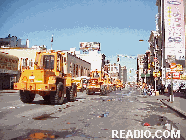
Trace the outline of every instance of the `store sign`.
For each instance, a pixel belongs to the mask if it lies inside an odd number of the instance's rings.
[[[185,74],[181,74],[180,77],[181,80],[186,80],[186,75]]]
[[[154,57],[154,62],[157,62],[157,57]]]
[[[171,63],[170,65],[170,69],[176,69],[177,65],[176,67],[176,63]]]
[[[161,74],[160,71],[156,72],[153,71],[153,76],[156,77],[160,77]]]
[[[165,59],[171,59],[168,61],[172,62],[171,61],[173,62],[170,56],[175,57],[177,61],[178,60],[185,60],[185,34],[184,9],[184,0],[174,0],[176,1],[168,0],[164,0],[164,13],[165,31]],[[176,4],[177,3],[179,4]]]
[[[173,74],[173,79],[180,79],[180,73],[176,72],[174,73]]]
[[[177,65],[177,71],[182,71],[183,70],[182,65],[178,64]]]
[[[173,79],[180,79],[180,73],[178,72],[173,72]],[[171,79],[171,75],[172,73],[171,72],[167,72],[166,75],[166,79]]]
[[[80,50],[100,50],[100,43],[98,42],[82,42],[78,43],[80,44]]]

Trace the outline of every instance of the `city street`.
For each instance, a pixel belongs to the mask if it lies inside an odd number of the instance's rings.
[[[147,97],[140,95],[140,91],[133,87],[127,87],[127,88],[109,93],[107,96],[100,96],[98,92],[93,95],[86,95],[86,92],[79,92],[78,95],[77,100],[73,102],[67,102],[66,99],[62,105],[51,105],[45,104],[42,97],[37,96],[33,102],[29,104],[22,103],[19,98],[19,93],[0,93],[0,140],[11,139],[17,140],[44,139],[82,139],[98,139],[105,140],[112,139],[112,130],[116,130],[120,133],[120,130],[125,130],[125,135],[128,130],[132,131],[137,130],[142,131],[149,130],[151,134],[150,140],[157,130],[162,130],[158,134],[158,136],[163,136],[162,132],[166,130],[170,130],[172,125],[172,129],[180,130],[180,140],[186,138],[186,120],[170,109],[165,106],[158,100],[156,96],[149,96]],[[120,139],[120,134],[118,134],[119,138],[113,137],[115,139]],[[131,137],[123,139],[132,139]],[[154,139],[159,139],[155,137]]]

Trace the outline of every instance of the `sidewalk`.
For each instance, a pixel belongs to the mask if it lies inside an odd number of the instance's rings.
[[[9,89],[5,90],[0,90],[0,93],[18,93],[20,91],[18,90]]]
[[[166,93],[164,95],[152,96],[145,95],[147,96],[147,98],[155,100],[160,100],[163,104],[167,106],[179,114],[186,118],[186,96],[185,98],[184,94],[178,93],[173,93],[174,95],[174,100],[172,104],[169,100],[170,100],[170,94]]]
[[[170,99],[170,95],[167,93],[164,94],[166,95],[160,95],[158,96],[163,96],[167,97],[167,100],[164,99],[166,98],[162,98],[160,101],[165,105],[166,105],[172,109],[177,112],[181,115],[185,117],[186,117],[186,97],[184,97],[184,94],[178,93],[174,93],[174,100],[172,104],[169,100]]]

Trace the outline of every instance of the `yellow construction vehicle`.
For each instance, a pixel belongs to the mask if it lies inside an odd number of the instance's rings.
[[[52,50],[45,52],[37,52],[36,55],[34,70],[26,69],[22,69],[21,77],[20,78],[18,83],[14,83],[14,89],[19,90],[20,90],[20,97],[21,101],[25,103],[29,103],[33,101],[35,97],[36,93],[37,94],[41,95],[46,102],[50,102],[52,104],[62,104],[66,96],[69,101],[74,101],[76,98],[77,94],[77,90],[76,83],[73,83],[72,79],[71,74],[64,74],[63,69],[63,57],[62,52],[56,52]]]
[[[123,87],[122,81],[120,79],[116,79],[116,88],[121,90]]]
[[[107,87],[107,93],[111,92],[112,90],[112,80],[110,76],[106,71],[104,74],[104,81],[103,85]]]
[[[75,77],[77,78],[73,78],[73,82],[76,83],[77,87],[77,91],[82,92],[84,91],[83,83],[83,79],[82,81],[81,77]]]
[[[106,84],[104,84],[104,72],[100,71],[95,70],[97,71],[92,71],[90,74],[90,79],[89,79],[86,91],[86,95],[87,93],[88,95],[92,93],[99,92],[101,93],[99,94],[107,94],[108,91],[107,88]]]

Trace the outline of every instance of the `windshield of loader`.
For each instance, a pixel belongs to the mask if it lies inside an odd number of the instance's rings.
[[[94,77],[92,78],[99,78],[100,77],[100,73],[96,72],[94,72],[92,76]]]
[[[48,69],[53,70],[54,68],[54,55],[44,55],[43,58],[43,67],[44,69]]]

